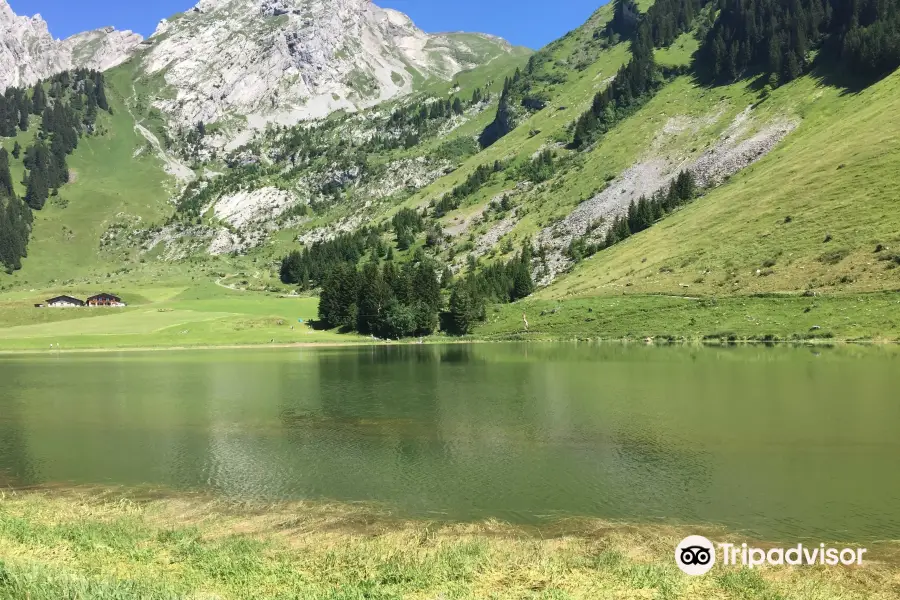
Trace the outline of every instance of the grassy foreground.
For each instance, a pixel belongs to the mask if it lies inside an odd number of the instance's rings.
[[[300,504],[269,506],[240,506],[196,498],[132,501],[115,494],[63,491],[0,495],[0,598],[17,600],[177,598],[288,598],[377,599],[400,598],[582,598],[853,599],[898,597],[898,570],[889,563],[873,561],[855,568],[772,568],[752,570],[718,566],[707,576],[692,578],[682,574],[674,563],[674,548],[686,531],[664,526],[633,526],[596,521],[565,524],[566,533],[529,531],[494,522],[450,525],[400,521],[359,507]]]

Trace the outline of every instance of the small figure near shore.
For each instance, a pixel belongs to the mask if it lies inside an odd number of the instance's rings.
[[[529,324],[527,318],[527,316],[525,312],[523,312],[523,319],[525,331],[528,331],[529,329]]]

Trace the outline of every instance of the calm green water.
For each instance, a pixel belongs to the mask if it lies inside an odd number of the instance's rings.
[[[527,523],[571,515],[650,521],[719,523],[767,537],[857,540],[900,538],[900,400],[900,353],[893,350],[715,349],[479,345],[467,346],[86,355],[0,358],[0,478],[13,485],[106,484],[205,490],[233,498],[371,501],[385,503],[404,515],[454,519],[496,518]]]

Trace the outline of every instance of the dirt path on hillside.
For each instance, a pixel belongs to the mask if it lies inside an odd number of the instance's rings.
[[[148,129],[142,125],[142,119],[138,119],[131,109],[131,102],[136,98],[137,93],[133,82],[132,85],[133,96],[125,101],[126,108],[134,123],[134,129],[139,133],[150,143],[159,159],[163,162],[165,171],[183,183],[188,183],[196,179],[196,175],[190,167],[173,156],[166,151],[157,136]]]
[[[223,283],[223,279],[228,277],[232,277],[235,275],[227,275],[227,276],[219,278],[215,280],[215,284],[220,287],[233,291],[243,292],[247,292],[249,290],[239,288]]]

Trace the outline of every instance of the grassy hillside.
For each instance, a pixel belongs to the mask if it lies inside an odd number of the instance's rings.
[[[108,75],[109,88],[108,95],[112,115],[101,111],[97,134],[82,137],[76,150],[68,159],[71,182],[60,189],[59,196],[50,199],[43,210],[36,211],[32,237],[22,270],[11,276],[0,275],[0,284],[9,287],[44,285],[102,275],[118,269],[130,259],[130,255],[110,255],[100,251],[100,239],[112,224],[122,222],[153,222],[168,212],[169,192],[166,187],[166,177],[153,154],[145,151],[146,140],[135,131],[133,121],[125,106],[125,99],[130,90],[130,84],[123,76],[125,72],[119,71]],[[39,119],[32,119],[32,127],[15,139],[2,139],[3,146],[11,149],[17,139],[24,149],[39,128]],[[14,181],[21,182],[24,171],[21,159],[10,161]]]
[[[900,124],[889,116],[899,109],[900,75],[896,74],[856,94],[824,84],[812,75],[777,90],[762,106],[802,118],[800,126],[771,155],[654,227],[578,266],[572,274],[540,293],[541,297],[550,298],[627,292],[682,293],[687,285],[691,294],[716,295],[811,291],[829,293],[900,289],[900,271],[896,270],[900,240],[900,217],[895,190],[897,168],[900,163]],[[622,128],[624,132],[657,117],[658,104],[677,92],[682,99],[701,90],[683,80]],[[750,90],[752,83],[711,90],[716,95]],[[753,98],[745,93],[744,102]]]

